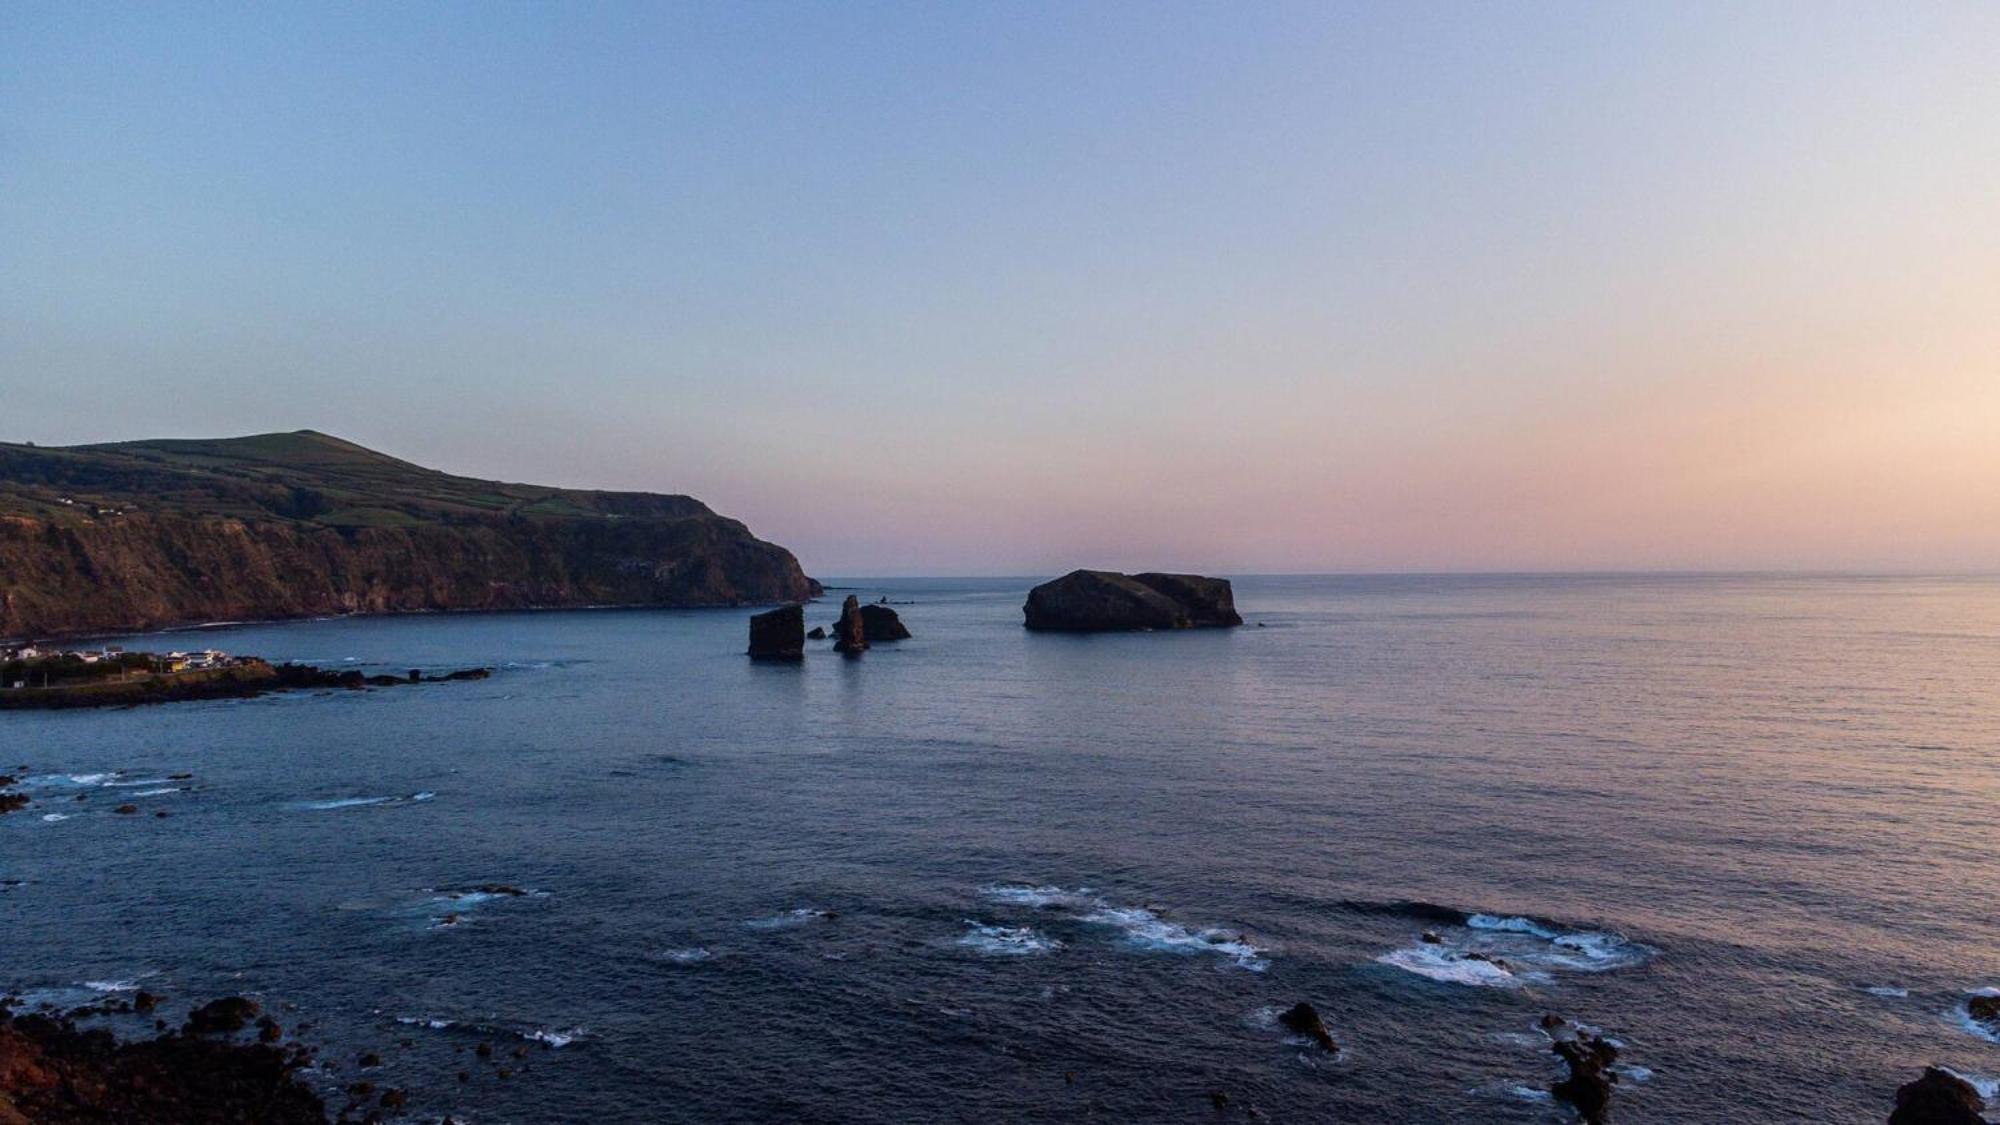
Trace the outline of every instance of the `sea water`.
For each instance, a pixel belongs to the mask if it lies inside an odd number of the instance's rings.
[[[412,1115],[499,1122],[1209,1120],[1260,1110],[1271,1120],[1556,1121],[1545,1011],[1597,1029],[1621,1044],[1620,1121],[1881,1120],[1899,1084],[1936,1062],[1992,1085],[2000,1047],[1962,1017],[1967,994],[2000,985],[2000,581],[1951,577],[1253,577],[1236,582],[1242,629],[1147,635],[1039,635],[1020,628],[1025,580],[851,581],[864,601],[888,596],[916,636],[847,660],[814,643],[799,666],[746,660],[746,610],[556,612],[328,620],[125,639],[130,648],[212,648],[373,672],[493,666],[491,680],[106,711],[0,715],[0,772],[21,772],[33,805],[0,819],[0,990],[58,1006],[153,990],[173,1021],[195,1000],[246,993],[324,1053],[308,1079],[330,1095],[357,1078],[410,1090]],[[1341,1049],[1332,1055],[1282,1029],[1274,1015],[1302,998],[1319,1008]],[[841,589],[807,615],[830,623]]]

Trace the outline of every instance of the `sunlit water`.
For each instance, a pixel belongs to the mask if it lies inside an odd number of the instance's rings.
[[[366,1079],[413,1090],[411,1111],[478,1121],[1224,1119],[1551,1121],[1562,1111],[1537,1097],[1556,1065],[1534,1023],[1547,1010],[1597,1026],[1624,1043],[1623,1121],[1873,1120],[1925,1063],[2000,1075],[2000,1050],[1954,1017],[1968,990],[2000,984],[2000,581],[1717,578],[1332,578],[1239,580],[1244,629],[1169,635],[1043,636],[1019,628],[1024,582],[892,582],[856,591],[896,600],[916,639],[847,661],[817,645],[800,667],[746,661],[744,612],[617,611],[323,621],[144,638],[135,647],[209,647],[374,670],[494,665],[488,681],[91,713],[0,716],[0,770],[26,765],[36,803],[1,820],[0,987],[61,1002],[136,983],[184,1002],[231,991],[257,995],[343,1067],[312,1079],[327,1089],[355,1080],[354,1054],[378,1048],[388,1061]],[[1334,1058],[1287,1037],[1271,1016],[1300,998],[1317,1004],[1343,1047]],[[485,1040],[516,1073],[505,1081],[470,1049]]]

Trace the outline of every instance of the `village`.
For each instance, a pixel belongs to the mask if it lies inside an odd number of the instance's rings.
[[[24,645],[0,645],[0,690],[56,687],[89,682],[112,681],[238,667],[246,660],[215,649],[161,653],[128,651],[118,645],[91,649],[66,649],[45,645],[28,644]]]

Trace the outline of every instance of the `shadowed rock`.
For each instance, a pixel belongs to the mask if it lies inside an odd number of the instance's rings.
[[[1316,1009],[1308,1002],[1301,1001],[1279,1016],[1279,1022],[1293,1033],[1311,1038],[1321,1047],[1330,1052],[1338,1051],[1337,1045]]]
[[[1990,1031],[2000,1035],[2000,995],[1977,995],[1969,998],[1966,1002],[1967,1013],[1972,1020],[1985,1026]]]
[[[884,605],[875,604],[860,607],[859,611],[865,638],[870,644],[908,639],[913,635],[901,621],[896,611]]]
[[[749,655],[754,659],[795,660],[802,658],[804,646],[804,615],[802,606],[795,603],[752,616],[749,621]]]
[[[268,1044],[245,1044],[173,1034],[121,1044],[105,1029],[79,1030],[69,1020],[37,1015],[15,1017],[0,1007],[0,1122],[17,1125],[25,1123],[170,1122],[180,1125],[217,1125],[256,1122],[260,1125],[302,1125],[327,1121],[322,1101],[294,1076],[307,1058],[304,1052],[290,1053]]]
[[[816,626],[806,634],[808,640],[824,640],[827,636],[827,632],[825,628],[820,626]]]
[[[833,630],[835,651],[852,654],[856,654],[869,648],[864,619],[860,611],[858,600],[854,595],[849,595],[844,602],[840,618]]]
[[[1926,1069],[1920,1078],[1897,1089],[1895,1108],[1889,1119],[1889,1125],[1988,1125],[1982,1114],[1984,1104],[1976,1089],[1963,1079],[1934,1065]]]
[[[1031,589],[1024,607],[1025,626],[1032,630],[1088,632],[1154,630],[1234,626],[1242,623],[1233,606],[1233,594],[1228,580],[1191,575],[1146,574],[1128,575],[1105,571],[1079,570]]]
[[[1133,575],[1134,580],[1172,599],[1186,610],[1191,623],[1194,627],[1231,627],[1243,624],[1234,607],[1232,586],[1228,580],[1202,576],[1147,572]]]
[[[1610,1098],[1618,1076],[1609,1069],[1618,1056],[1617,1048],[1604,1039],[1558,1020],[1552,1030],[1554,1053],[1567,1064],[1569,1074],[1550,1088],[1556,1096],[1574,1106],[1583,1120],[1591,1125],[1598,1125],[1607,1120]],[[1550,1021],[1545,1018],[1542,1026],[1550,1028]]]
[[[260,1008],[256,1002],[243,997],[230,996],[214,1000],[191,1011],[184,1029],[187,1033],[196,1035],[230,1033],[240,1030],[259,1014]]]

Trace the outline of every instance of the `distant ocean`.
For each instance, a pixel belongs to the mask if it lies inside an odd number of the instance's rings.
[[[816,645],[800,667],[744,659],[747,611],[599,611],[328,620],[133,638],[135,648],[207,647],[372,671],[494,666],[489,681],[98,712],[0,715],[0,773],[25,765],[33,806],[0,819],[0,990],[62,1005],[143,987],[184,1004],[229,992],[255,995],[337,1066],[308,1076],[329,1093],[358,1080],[409,1089],[411,1118],[480,1122],[1185,1120],[1552,1121],[1565,1116],[1545,1093],[1558,1068],[1536,1021],[1553,1011],[1623,1043],[1618,1121],[1879,1121],[1925,1064],[1942,1063],[1992,1088],[2000,1047],[1961,1018],[1966,995],[2000,982],[2000,581],[1951,577],[1252,577],[1236,582],[1243,629],[1148,635],[1038,636],[1019,627],[1027,580],[834,580],[893,602],[916,637],[847,661]],[[1284,1031],[1274,1016],[1299,999],[1316,1004],[1342,1048],[1332,1056]],[[807,623],[834,619],[836,590]]]

